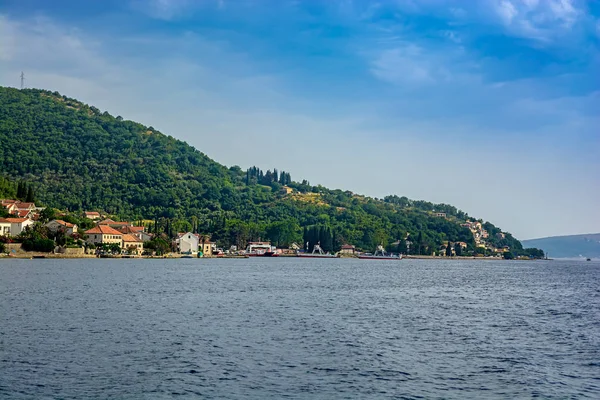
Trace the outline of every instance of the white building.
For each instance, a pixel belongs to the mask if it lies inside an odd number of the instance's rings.
[[[11,234],[11,222],[4,218],[0,218],[0,236],[10,236]]]
[[[10,236],[17,236],[25,230],[28,226],[32,226],[34,223],[34,221],[30,219],[26,218],[7,218],[3,220],[6,221],[10,222]]]
[[[181,253],[195,255],[198,253],[200,239],[199,241],[199,235],[189,232],[185,233],[179,233],[178,237],[175,241],[177,248],[178,252]]]

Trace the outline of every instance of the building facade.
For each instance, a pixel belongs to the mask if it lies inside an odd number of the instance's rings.
[[[189,232],[185,233],[180,233],[175,241],[176,247],[178,252],[184,254],[189,254],[194,255],[198,254],[199,244],[199,235]]]
[[[95,245],[104,244],[118,244],[121,248],[122,244],[122,234],[117,230],[106,225],[99,225],[85,232],[88,237],[86,240],[87,242]]]

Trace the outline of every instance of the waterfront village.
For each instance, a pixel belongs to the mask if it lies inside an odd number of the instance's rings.
[[[148,223],[139,222],[115,221],[99,211],[86,211],[77,216],[86,223],[85,229],[72,222],[72,213],[63,213],[36,206],[35,203],[9,199],[5,199],[0,201],[7,217],[0,219],[0,255],[6,256],[25,257],[29,254],[45,253],[58,257],[157,257],[245,257],[255,255],[293,256],[304,252],[303,246],[293,243],[287,248],[276,248],[268,242],[249,242],[246,249],[239,249],[233,246],[225,251],[210,240],[210,236],[192,232],[178,232],[172,237],[168,237],[163,233],[160,237],[148,231]],[[462,225],[471,231],[477,247],[485,249],[488,256],[501,257],[510,251],[510,247],[495,248],[486,242],[489,234],[478,221],[468,221]],[[462,255],[468,244],[464,242],[444,244],[432,257],[453,257]],[[337,255],[343,257],[359,256],[362,252],[351,244],[343,244]],[[445,213],[435,213],[437,218],[446,218]]]

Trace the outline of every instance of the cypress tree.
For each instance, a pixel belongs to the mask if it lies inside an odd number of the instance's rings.
[[[25,202],[34,202],[34,192],[32,187],[30,186],[29,186],[27,191],[26,198]]]
[[[17,191],[16,195],[17,199],[22,200],[25,196],[23,188],[23,182],[21,181],[19,181],[17,187]]]
[[[309,250],[307,249],[308,235],[307,228],[305,225],[303,228],[303,244],[302,242],[303,247],[305,250],[305,251]]]
[[[423,251],[423,236],[422,231],[420,231],[417,240],[417,245],[416,254],[421,255]]]

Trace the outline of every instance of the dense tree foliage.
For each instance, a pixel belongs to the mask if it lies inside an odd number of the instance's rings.
[[[446,242],[467,242],[469,250],[475,249],[472,233],[460,224],[468,215],[452,206],[411,200],[405,197],[389,196],[382,200],[357,195],[351,192],[310,185],[309,181],[294,182],[289,173],[275,169],[264,172],[255,166],[245,171],[236,166],[229,168],[217,163],[187,144],[143,125],[117,117],[56,93],[33,89],[21,90],[0,87],[0,175],[0,196],[13,197],[18,189],[14,182],[27,182],[25,198],[31,198],[64,211],[101,210],[122,219],[137,220],[148,219],[154,221],[149,228],[151,232],[169,237],[180,231],[192,231],[210,235],[210,239],[225,247],[232,245],[245,248],[246,241],[268,239],[279,246],[308,241],[313,246],[318,241],[325,250],[336,251],[343,243],[351,243],[362,249],[372,251],[381,244],[389,248],[409,250],[411,254],[430,254]],[[521,245],[511,235],[506,244],[516,248]],[[281,191],[282,184],[293,188],[294,193],[288,194]],[[436,218],[432,212],[445,212],[449,218]],[[302,237],[303,227],[310,236]],[[158,250],[163,243],[153,243]]]

